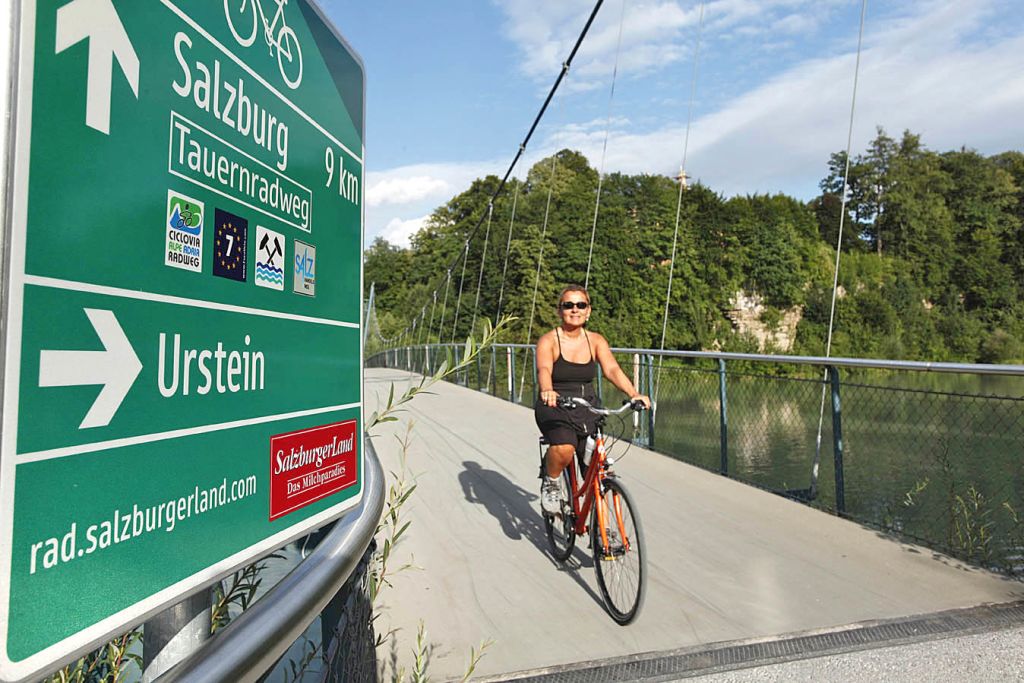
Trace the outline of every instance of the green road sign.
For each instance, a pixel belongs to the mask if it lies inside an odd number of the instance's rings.
[[[4,179],[4,330],[2,459],[0,463],[0,679],[32,677],[334,517],[360,500],[362,463],[361,300],[364,77],[362,64],[308,0],[17,0],[3,13],[17,46],[4,145],[9,174]]]

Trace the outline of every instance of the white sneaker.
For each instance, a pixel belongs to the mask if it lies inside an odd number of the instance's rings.
[[[543,478],[541,488],[541,503],[542,511],[547,514],[552,515],[560,514],[562,511],[562,495],[561,486],[558,480],[545,475]]]

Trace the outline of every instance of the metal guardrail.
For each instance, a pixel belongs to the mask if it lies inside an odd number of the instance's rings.
[[[365,454],[364,493],[360,504],[339,521],[313,552],[266,594],[185,660],[156,680],[161,683],[258,680],[281,657],[325,608],[355,569],[371,541],[384,507],[385,491],[383,470],[368,437]]]
[[[664,350],[624,347],[612,347],[612,352],[618,354],[633,354],[661,356],[667,358],[678,358],[744,361],[843,367],[866,369],[901,370],[924,372],[1018,376],[1024,376],[1024,365],[965,364],[961,363],[830,357],[803,356],[675,350]],[[453,343],[415,345],[377,351],[372,358],[391,353],[391,358],[399,359],[403,355],[429,348],[450,349],[457,354],[464,346]],[[493,344],[491,349],[533,350],[536,346],[529,344]]]
[[[947,363],[623,348],[611,349],[639,390],[657,398],[655,409],[633,423],[632,441],[652,450],[917,541],[981,565],[1024,576],[1024,493],[1019,480],[1024,468],[1024,366]],[[532,344],[494,344],[451,380],[513,402],[533,406],[536,368]],[[456,363],[464,352],[461,344],[437,344],[386,349],[367,359],[365,367],[384,366],[428,374],[436,371],[449,354]],[[622,397],[599,373],[597,390],[608,405]]]
[[[797,356],[719,352],[677,351],[658,351],[649,349],[613,348],[613,352],[619,353],[659,355],[668,358],[703,358],[708,359],[814,365],[867,369],[904,370],[920,372],[1024,376],[1024,365],[962,364],[958,363],[831,357]]]

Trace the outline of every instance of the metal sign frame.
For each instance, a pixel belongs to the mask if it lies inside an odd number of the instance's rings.
[[[360,503],[365,491],[307,517],[129,605],[27,657],[12,662],[8,654],[15,503],[14,496],[18,432],[18,418],[25,290],[28,219],[28,198],[37,8],[46,0],[12,0],[0,14],[0,66],[8,77],[0,96],[0,109],[7,121],[0,129],[0,185],[3,189],[3,202],[0,211],[3,232],[0,248],[2,259],[0,342],[0,398],[3,408],[0,460],[0,648],[0,679],[7,681],[28,680],[76,659],[115,635],[218,581],[241,567],[336,518]],[[302,0],[358,66],[362,81],[360,125],[365,126],[365,65],[314,0]],[[358,211],[359,219],[359,291],[354,295],[361,298],[363,272],[362,257],[365,216],[364,188],[365,127],[360,130]],[[362,360],[362,320],[357,320],[359,396],[356,436],[359,478],[364,470]],[[185,15],[173,5],[181,0],[153,1]],[[60,7],[73,3],[61,0]]]

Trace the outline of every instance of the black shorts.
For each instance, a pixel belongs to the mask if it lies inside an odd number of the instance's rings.
[[[538,400],[535,406],[535,420],[548,445],[571,445],[581,454],[586,441],[586,437],[595,433],[599,417],[585,408],[577,407],[571,410],[559,407],[549,407]],[[591,403],[597,406],[596,397],[587,397]]]

